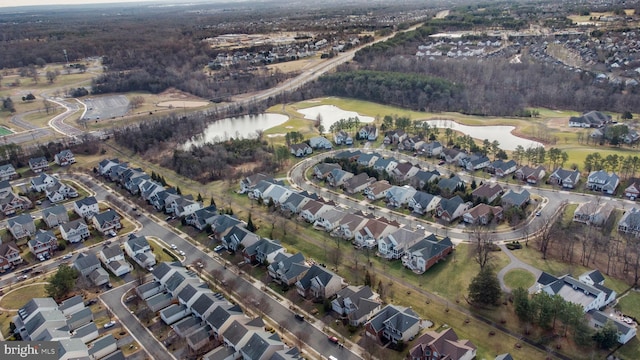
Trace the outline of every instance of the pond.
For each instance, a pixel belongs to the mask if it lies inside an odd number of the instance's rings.
[[[374,117],[360,115],[356,112],[344,110],[334,105],[321,105],[308,108],[296,110],[300,113],[303,114],[306,119],[312,120],[316,120],[319,114],[322,118],[322,123],[327,133],[332,125],[342,119],[345,119],[357,117],[361,123],[370,123],[374,121]]]
[[[515,128],[514,126],[495,126],[491,125],[483,126],[469,126],[457,123],[450,120],[431,120],[426,121],[430,126],[434,126],[440,129],[450,128],[454,130],[470,136],[476,139],[482,140],[486,139],[492,142],[496,140],[500,143],[500,149],[514,151],[519,144],[526,149],[532,147],[544,146],[541,143],[516,136],[511,133]],[[440,130],[439,138],[444,140],[444,131]]]
[[[227,118],[219,120],[209,125],[202,134],[196,136],[183,145],[183,149],[187,149],[194,145],[198,146],[207,143],[224,141],[230,138],[257,138],[257,130],[265,130],[283,124],[289,119],[287,115],[277,114],[265,113],[257,115],[247,115],[239,117]]]

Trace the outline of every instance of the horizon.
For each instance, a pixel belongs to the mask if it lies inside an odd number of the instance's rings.
[[[159,2],[169,2],[166,0],[57,0],[53,1],[47,0],[23,0],[18,4],[16,4],[15,0],[0,0],[0,8],[18,8],[29,7],[48,6],[46,7],[55,6],[72,6],[95,5],[99,5],[103,4],[107,5],[122,4],[126,4]],[[188,4],[196,2],[202,2],[202,0],[191,1],[177,0],[172,1],[172,3],[180,4],[181,3]],[[227,0],[233,2],[237,0]]]

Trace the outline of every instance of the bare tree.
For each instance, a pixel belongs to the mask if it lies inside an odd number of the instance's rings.
[[[469,235],[470,239],[475,247],[473,254],[474,260],[480,265],[480,269],[484,269],[488,265],[489,265],[493,258],[494,239],[489,232],[488,229],[476,226],[473,230]]]
[[[300,330],[295,333],[296,341],[296,346],[302,351],[305,345],[309,338],[309,332],[305,332],[305,331]]]
[[[330,257],[335,269],[337,269],[341,262],[343,256],[343,252],[338,248],[332,248],[330,252]]]

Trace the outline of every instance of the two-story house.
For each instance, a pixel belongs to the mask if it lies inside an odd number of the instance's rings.
[[[378,130],[375,125],[367,125],[363,127],[358,131],[359,139],[361,139],[370,141],[374,141],[377,139],[378,135]]]
[[[342,277],[339,276],[327,269],[314,264],[299,281],[296,282],[297,292],[303,297],[309,299],[328,299],[337,293],[343,286],[344,281]]]
[[[566,170],[561,168],[557,168],[549,177],[548,182],[552,184],[561,186],[564,188],[568,188],[572,189],[578,184],[580,177],[580,172],[577,170]]]
[[[414,231],[404,228],[400,228],[378,241],[378,250],[377,255],[383,258],[391,260],[394,259],[400,259],[404,255],[408,248],[414,245],[424,237],[424,231]]]
[[[241,226],[235,225],[221,240],[222,245],[227,249],[231,251],[237,251],[240,245],[244,246],[245,248],[254,244],[259,241],[260,237]]]
[[[122,276],[132,271],[132,267],[125,259],[124,254],[122,250],[118,244],[113,244],[108,246],[104,246],[98,253],[98,257],[103,264],[116,276]]]
[[[92,221],[94,228],[103,234],[107,234],[111,231],[115,231],[119,230],[122,226],[120,220],[121,219],[117,212],[111,209],[105,211],[100,213],[94,214]]]
[[[30,158],[28,161],[29,166],[32,171],[36,174],[49,169],[49,164],[48,160],[44,157],[36,157],[34,158]]]
[[[294,256],[283,252],[278,252],[273,261],[269,263],[267,270],[270,277],[276,282],[284,286],[291,286],[301,279],[304,274],[309,270],[309,266],[307,266],[303,253],[296,253]]]
[[[13,179],[13,178],[17,177],[17,173],[14,167],[10,164],[6,164],[4,165],[0,165],[0,181],[5,181]]]
[[[488,204],[494,202],[499,196],[503,194],[504,190],[500,184],[496,183],[485,183],[472,191],[472,196],[475,201],[482,201]]]
[[[373,183],[366,187],[363,192],[367,197],[368,199],[373,201],[385,198],[389,190],[393,186],[386,180],[381,180]]]
[[[143,268],[147,268],[151,267],[156,264],[156,260],[155,256],[152,251],[150,244],[144,236],[138,236],[130,235],[128,239],[124,242],[124,252],[131,258],[139,265]]]
[[[44,191],[45,189],[54,185],[59,181],[51,175],[45,173],[41,173],[40,175],[35,177],[31,179],[30,184],[31,182],[31,188],[33,191],[40,192]]]
[[[614,194],[616,189],[619,184],[620,180],[618,176],[614,173],[608,174],[606,171],[601,170],[597,171],[594,171],[589,174],[587,181],[587,188],[594,191],[599,191],[610,195]]]
[[[458,218],[464,214],[470,207],[470,203],[466,203],[457,195],[450,199],[442,199],[438,205],[435,212],[437,217],[441,219],[446,222],[450,222]]]
[[[316,165],[315,165],[313,169],[314,176],[320,180],[324,180],[329,174],[332,170],[337,169],[341,169],[340,165],[336,163],[320,163]]]
[[[57,239],[52,231],[47,231],[39,230],[34,238],[28,241],[28,246],[32,254],[37,258],[42,260],[47,256],[52,255],[53,251],[57,249]]]
[[[422,191],[417,191],[413,196],[408,202],[408,207],[415,213],[421,215],[434,211],[441,200],[440,196],[435,196]]]
[[[99,206],[97,201],[94,196],[90,196],[76,201],[74,203],[74,209],[75,213],[82,218],[88,219],[93,217],[95,214],[99,213]]]
[[[527,166],[524,166],[516,170],[515,174],[516,178],[522,181],[526,182],[530,184],[537,184],[537,182],[543,179],[546,174],[546,169],[541,165],[535,168]]]
[[[410,247],[405,252],[405,254],[402,258],[402,264],[409,269],[418,274],[421,274],[437,263],[453,251],[453,244],[448,236],[439,241],[434,234],[430,234],[429,236],[421,240]]]
[[[614,209],[614,207],[607,202],[600,202],[596,200],[592,200],[588,202],[579,204],[574,212],[573,221],[583,223],[597,227],[603,226],[609,219]]]
[[[20,255],[20,251],[18,247],[14,241],[3,241],[0,245],[0,272],[4,272],[21,263],[23,260]]]
[[[365,336],[372,338],[381,343],[386,343],[390,341],[393,343],[403,342],[405,343],[414,338],[419,332],[422,322],[418,315],[410,308],[393,305],[387,305],[365,324]]]
[[[259,264],[272,263],[277,255],[286,251],[279,241],[275,241],[270,239],[262,238],[255,243],[244,248],[242,252],[246,263],[251,264]]]
[[[67,166],[76,162],[74,154],[69,150],[65,149],[60,152],[54,155],[54,162],[60,166]]]
[[[378,295],[368,286],[347,286],[338,292],[335,299],[331,301],[332,310],[339,314],[339,316],[348,320],[350,326],[359,326],[365,323],[375,314],[380,311],[382,306]]]
[[[68,213],[66,209],[63,205],[56,205],[51,207],[47,208],[42,211],[42,217],[48,228],[52,228],[58,226],[63,223],[69,222],[69,217]]]
[[[68,222],[60,224],[59,227],[60,232],[63,239],[70,243],[77,243],[82,241],[90,237],[90,232],[88,227],[84,219],[79,219]]]
[[[7,220],[7,226],[9,231],[12,235],[15,240],[20,239],[26,237],[34,236],[36,232],[36,229],[34,221],[29,214],[22,214],[15,217],[11,218]]]

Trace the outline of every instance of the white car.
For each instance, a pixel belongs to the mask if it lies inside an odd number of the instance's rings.
[[[103,328],[106,329],[113,327],[116,323],[114,320],[112,320],[103,325]]]
[[[176,250],[177,248],[178,247],[174,244],[171,244],[170,247],[171,249]]]
[[[186,255],[184,251],[180,250],[179,249],[179,253],[181,256],[185,256]]]
[[[223,245],[219,245],[215,247],[214,250],[215,252],[219,252],[223,250],[225,247]]]
[[[422,225],[418,224],[417,226],[416,224],[416,228],[419,230],[425,230],[425,227]]]
[[[62,259],[62,260],[66,260],[71,258],[73,255],[71,254],[67,254],[63,256]]]

